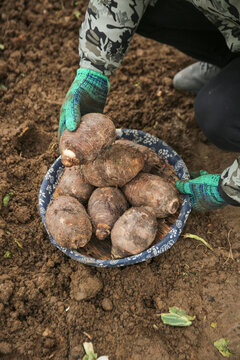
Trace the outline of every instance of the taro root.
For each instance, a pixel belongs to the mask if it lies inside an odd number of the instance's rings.
[[[123,191],[128,201],[134,206],[146,206],[151,211],[159,218],[163,218],[175,213],[179,206],[179,196],[176,188],[175,188],[169,183],[164,179],[159,176],[151,174],[145,173],[140,173],[131,181],[123,187]]]
[[[101,240],[105,239],[109,235],[112,228],[117,219],[127,210],[128,206],[127,200],[120,190],[116,188],[110,187],[106,187],[102,188],[99,188],[94,191],[91,196],[88,203],[88,214],[89,214],[93,224],[97,238]]]
[[[84,246],[88,243],[91,238],[92,234],[92,227],[90,219],[83,205],[79,202],[73,197],[69,196],[60,196],[52,200],[48,206],[46,213],[46,224],[49,231],[56,243],[63,247],[70,249],[77,249]]]
[[[116,135],[116,130],[114,125],[110,118],[105,115],[98,113],[90,113],[83,116],[80,124],[76,131],[72,132],[66,129],[63,133],[60,140],[60,146],[62,157],[62,163],[66,166],[70,166],[82,164],[93,161],[97,156],[111,145],[115,141]]]
[[[76,165],[68,168],[65,168],[63,173],[57,186],[54,192],[53,198],[66,195],[72,196],[82,203],[83,203],[87,202],[90,196],[94,189],[94,187],[90,184],[88,182],[84,177],[82,173],[81,167]]]
[[[163,240],[163,239],[169,232],[171,228],[165,221],[165,219],[161,219],[159,218],[157,219],[158,223],[158,228],[157,233],[155,238],[155,242],[158,243]]]
[[[155,166],[151,168],[150,173],[157,175],[165,179],[175,187],[175,184],[179,179],[174,169],[170,164],[165,162],[162,166]]]
[[[150,148],[146,146],[142,145],[141,145],[130,140],[124,139],[120,139],[115,141],[115,145],[117,143],[125,144],[126,146],[133,147],[141,152],[144,156],[144,165],[143,172],[150,173],[154,174],[166,179],[171,182],[175,186],[176,181],[179,180],[175,171],[173,167],[168,163],[159,155],[156,153]]]
[[[116,258],[120,258],[128,256],[137,254],[147,249],[151,244],[154,240],[156,236],[158,226],[156,217],[144,207],[132,207],[125,212],[115,223],[111,232],[112,250],[111,249],[112,256]]]
[[[120,139],[115,141],[115,144],[123,144],[130,147],[134,148],[142,153],[144,157],[144,165],[143,172],[149,172],[156,167],[157,168],[162,168],[166,165],[165,164],[164,160],[158,155],[150,148],[146,146],[136,143],[130,140],[124,139]]]
[[[120,186],[124,185],[135,177],[142,169],[144,165],[144,158],[142,154],[137,150],[129,147],[122,144],[114,144],[108,149],[100,156],[93,162],[82,166],[83,173],[88,182],[93,185],[97,187]]]

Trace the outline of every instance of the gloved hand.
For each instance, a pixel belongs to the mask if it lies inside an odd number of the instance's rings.
[[[202,175],[191,180],[181,180],[176,182],[176,186],[179,191],[184,194],[189,194],[191,202],[193,209],[201,211],[207,211],[221,208],[227,205],[225,201],[221,196],[218,190],[218,186],[220,177],[220,174],[208,174],[208,172],[201,170],[199,175]]]
[[[105,105],[106,100],[110,87],[108,78],[104,75],[93,70],[85,69],[81,68],[77,70],[77,74],[69,90],[68,91],[61,109],[58,134],[59,139],[66,128],[70,131],[76,130],[81,120],[81,116],[87,113],[93,112],[98,113],[102,113]]]

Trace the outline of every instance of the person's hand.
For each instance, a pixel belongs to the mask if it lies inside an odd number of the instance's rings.
[[[220,174],[209,174],[205,171],[201,170],[199,175],[202,175],[191,180],[180,180],[176,182],[176,187],[181,193],[190,195],[190,198],[193,209],[197,210],[204,211],[212,210],[221,208],[227,205],[225,201],[221,196],[218,190],[218,186],[220,178]]]
[[[107,77],[96,71],[87,69],[81,68],[77,70],[77,74],[67,94],[61,109],[58,134],[59,139],[66,128],[70,131],[76,130],[81,120],[81,116],[88,113],[102,113],[105,105],[107,95],[109,91],[110,85]]]

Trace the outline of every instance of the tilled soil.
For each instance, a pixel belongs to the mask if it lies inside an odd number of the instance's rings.
[[[0,340],[0,358],[12,360],[33,359],[75,360],[84,356],[82,343],[91,340],[98,355],[108,355],[110,360],[190,360],[221,359],[222,355],[216,350],[213,343],[220,338],[229,338],[229,349],[234,352],[232,359],[240,359],[240,280],[239,208],[227,207],[222,210],[200,214],[192,212],[181,236],[175,245],[165,253],[147,262],[127,267],[102,269],[86,266],[68,258],[51,244],[41,221],[38,208],[38,193],[44,174],[59,154],[57,139],[58,119],[61,105],[78,67],[78,31],[86,6],[84,1],[42,1],[3,0],[1,4],[0,63],[0,169],[0,315],[1,319]],[[176,72],[194,61],[175,49],[135,35],[128,53],[121,66],[110,79],[111,89],[105,111],[113,120],[116,126],[122,128],[140,129],[161,138],[179,153],[191,171],[205,169],[214,173],[220,172],[231,164],[236,154],[219,150],[207,140],[195,122],[193,110],[194,96],[174,90],[172,86],[172,77]],[[164,325],[159,315],[171,306],[178,306],[197,317],[188,328],[177,328]],[[213,248],[213,252],[197,240],[184,238],[187,232],[203,237]],[[9,193],[13,193],[7,206],[2,205],[2,198]]]

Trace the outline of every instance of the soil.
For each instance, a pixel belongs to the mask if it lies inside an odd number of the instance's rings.
[[[43,178],[48,168],[59,155],[57,133],[60,108],[78,67],[78,29],[84,17],[86,2],[65,0],[59,1],[47,1],[2,0],[1,4],[0,65],[0,169],[0,315],[1,319],[0,340],[0,358],[12,360],[81,359],[84,354],[83,343],[91,340],[98,355],[108,355],[110,360],[190,360],[221,359],[222,355],[214,348],[214,341],[223,338],[229,338],[229,348],[233,353],[232,360],[240,359],[240,273],[239,208],[229,206],[221,210],[205,213],[191,213],[181,237],[171,249],[147,262],[127,267],[102,269],[86,266],[68,258],[51,244],[41,221],[38,208],[38,193]],[[117,127],[139,129],[150,133],[164,140],[179,153],[191,171],[205,169],[214,173],[220,172],[231,164],[236,154],[220,150],[208,141],[197,126],[193,113],[194,96],[173,89],[172,78],[176,72],[195,61],[173,48],[135,35],[128,53],[121,66],[110,79],[111,89],[105,111],[113,120]],[[184,328],[171,327],[162,323],[160,313],[167,312],[170,306],[178,306],[196,317],[191,326]],[[213,252],[196,239],[183,238],[185,233],[195,234],[205,239],[213,248]],[[7,193],[13,193],[7,206],[3,206],[2,199]]]

